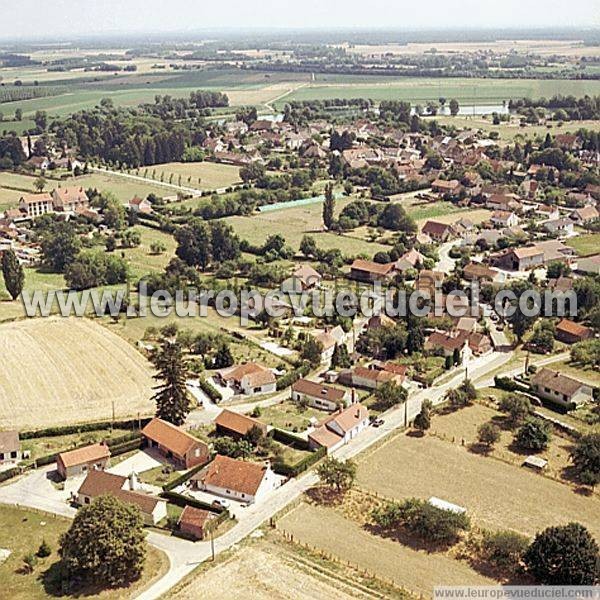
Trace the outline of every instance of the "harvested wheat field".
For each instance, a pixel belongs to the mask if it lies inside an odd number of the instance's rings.
[[[251,594],[252,600],[268,600],[275,598],[294,600],[310,600],[317,598],[324,600],[345,600],[370,597],[336,579],[331,578],[324,574],[313,572],[304,561],[296,561],[297,557],[278,546],[264,540],[249,548],[239,549],[232,558],[198,575],[169,597],[176,600],[190,600],[198,598],[210,598],[214,600],[227,600],[249,596],[247,591],[252,590]]]
[[[431,596],[434,585],[495,585],[495,581],[476,572],[467,563],[459,561],[443,553],[430,553],[424,550],[417,550],[393,540],[380,537],[369,532],[356,522],[345,517],[336,510],[332,508],[303,503],[278,521],[278,528],[293,535],[296,540],[332,554],[341,560],[351,562],[375,576],[388,581],[392,580],[395,584],[418,594]]]
[[[113,400],[115,415],[121,417],[150,413],[153,381],[151,368],[146,359],[125,341],[96,323],[86,319],[70,319],[53,318],[17,322],[0,326],[0,428],[40,427],[111,418]]]
[[[419,497],[425,499],[435,496],[464,507],[477,525],[492,529],[511,529],[531,536],[546,527],[576,521],[585,525],[596,539],[600,540],[600,499],[596,493],[592,498],[579,494],[571,487],[536,474],[526,469],[474,454],[459,446],[428,436],[420,439],[400,434],[358,462],[357,483],[363,487],[391,498]]]

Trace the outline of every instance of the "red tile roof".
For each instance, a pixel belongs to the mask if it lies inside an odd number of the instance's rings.
[[[259,427],[261,430],[266,431],[266,425],[259,421],[246,415],[241,414],[230,410],[224,409],[217,417],[215,420],[216,425],[234,432],[240,435],[245,435],[254,427]]]
[[[255,495],[266,474],[268,467],[264,464],[256,463],[233,459],[222,455],[217,455],[213,461],[204,469],[191,478],[204,484],[220,488],[232,490],[252,496]]]
[[[158,418],[155,418],[146,425],[142,431],[142,435],[174,453],[178,456],[184,456],[193,448],[197,446],[205,446],[205,444],[196,438],[174,425]]]
[[[70,451],[60,453],[58,456],[66,468],[73,466],[81,465],[99,460],[110,458],[110,451],[107,445],[99,443],[96,443],[88,446]]]

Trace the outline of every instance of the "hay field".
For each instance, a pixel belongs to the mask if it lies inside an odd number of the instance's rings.
[[[578,494],[569,486],[543,477],[525,469],[473,454],[462,448],[429,436],[415,439],[401,434],[359,461],[357,480],[359,485],[389,497],[402,498],[414,496],[425,499],[435,496],[465,507],[477,525],[493,529],[509,528],[531,536],[546,527],[576,521],[585,525],[596,539],[600,539],[600,499],[597,494],[590,498]]]
[[[172,184],[179,184],[179,176],[181,176],[181,185],[191,187],[212,190],[227,187],[241,182],[239,175],[239,167],[224,164],[209,162],[195,162],[189,163],[175,162],[167,163],[144,167],[141,171],[148,171],[148,178],[154,174],[157,181],[163,176],[165,182],[170,182],[170,176],[173,175]]]
[[[0,325],[0,427],[40,427],[111,418],[113,400],[116,417],[136,416],[138,412],[146,415],[154,410],[150,399],[154,383],[150,366],[144,358],[124,340],[88,319],[71,319],[53,318],[17,322]]]
[[[444,553],[429,553],[424,550],[417,550],[391,539],[376,536],[365,529],[357,522],[345,517],[336,509],[306,503],[302,503],[278,521],[277,528],[292,534],[296,540],[332,554],[342,561],[349,561],[369,573],[386,581],[392,580],[396,585],[407,588],[415,593],[431,597],[434,585],[494,585],[496,582],[476,572],[467,563],[456,560]]]
[[[255,600],[269,600],[273,598],[308,600],[315,598],[326,600],[346,600],[372,597],[364,594],[339,580],[310,567],[304,562],[298,562],[294,554],[280,545],[264,540],[250,542],[250,546],[238,549],[231,558],[195,576],[176,591],[170,593],[167,597],[173,600],[194,600],[198,598],[210,598],[214,600],[226,600],[248,596],[248,591],[252,590],[251,597]]]

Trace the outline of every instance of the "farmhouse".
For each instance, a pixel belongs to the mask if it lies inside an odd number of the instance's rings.
[[[258,463],[234,459],[226,456],[217,455],[211,463],[199,472],[192,476],[192,483],[195,488],[220,496],[250,504],[260,499],[274,488],[276,484],[276,478],[268,463]]]
[[[215,420],[216,430],[218,434],[239,438],[243,437],[249,433],[251,429],[258,428],[265,436],[267,432],[267,426],[263,423],[253,418],[230,410],[224,409]]]
[[[589,328],[567,319],[562,319],[556,327],[556,338],[563,343],[572,344],[589,339],[593,336],[593,330]]]
[[[340,344],[344,344],[346,339],[346,335],[342,327],[339,325],[333,328],[328,328],[323,331],[318,333],[313,336],[314,340],[321,344],[323,349],[321,357],[321,363],[328,363],[332,357],[336,346]]]
[[[22,213],[26,214],[28,218],[35,218],[45,214],[53,212],[53,200],[49,193],[38,193],[36,194],[27,194],[22,196],[19,201],[19,209]]]
[[[243,364],[221,369],[216,372],[216,378],[222,386],[233,388],[235,394],[239,394],[250,395],[268,393],[276,391],[276,378],[271,370],[259,364],[252,362],[248,362]]]
[[[296,402],[306,401],[308,405],[321,410],[332,411],[336,410],[341,406],[346,406],[350,400],[350,395],[349,391],[321,384],[304,379],[300,379],[291,386],[291,399]]]
[[[492,214],[491,221],[496,227],[514,227],[518,225],[520,221],[519,217],[513,212],[500,210],[497,210]]]
[[[559,218],[561,219],[550,220],[543,223],[543,226],[546,231],[551,234],[563,237],[572,235],[574,230],[574,223],[568,218]]]
[[[178,523],[178,528],[180,532],[189,536],[197,540],[202,540],[210,529],[211,522],[216,518],[215,513],[207,510],[197,508],[187,505],[181,514]]]
[[[55,211],[74,213],[77,208],[88,208],[90,201],[85,190],[81,187],[73,187],[59,188],[61,187],[53,189],[52,194],[52,200]]]
[[[440,243],[448,241],[454,234],[452,225],[435,221],[427,221],[422,229],[422,233],[426,234],[434,241]]]
[[[531,379],[531,386],[533,391],[537,393],[540,397],[565,407],[577,406],[592,401],[592,387],[582,382],[547,368],[541,368]]]
[[[321,274],[309,265],[301,265],[295,269],[291,276],[282,282],[281,287],[281,291],[288,293],[299,293],[318,287],[322,279]]]
[[[19,432],[15,431],[0,431],[0,464],[5,463],[19,462],[22,458],[22,454],[20,450]]]
[[[500,283],[505,279],[500,272],[483,264],[471,262],[463,268],[463,278],[468,281],[473,281],[495,283]]]
[[[461,185],[459,181],[454,179],[449,181],[447,180],[437,179],[431,183],[431,187],[432,191],[436,193],[453,195],[457,193],[461,189]]]
[[[153,212],[152,205],[147,199],[142,199],[136,195],[129,201],[128,206],[129,210],[136,213],[149,214]]]
[[[575,209],[569,216],[571,220],[579,224],[587,224],[593,222],[599,218],[600,214],[595,206],[588,205],[581,208]]]
[[[394,277],[397,272],[395,263],[390,263],[382,264],[371,261],[361,259],[357,259],[351,264],[349,277],[355,280],[365,282],[385,281]]]
[[[92,470],[103,470],[108,466],[111,454],[107,445],[99,443],[81,448],[58,454],[57,459],[57,469],[59,476],[63,479],[67,479],[74,476],[83,474]]]
[[[405,373],[397,373],[391,370],[374,368],[368,368],[357,364],[353,369],[345,371],[340,374],[340,381],[351,386],[356,387],[373,390],[388,382],[394,382],[400,386],[405,378]]]
[[[77,492],[77,503],[82,506],[90,504],[93,499],[99,496],[109,494],[125,503],[137,506],[140,510],[145,524],[149,526],[155,525],[167,517],[167,502],[160,498],[138,491],[136,478],[134,474],[128,477],[113,474],[103,471],[90,471]]]
[[[326,448],[328,453],[332,452],[348,442],[355,437],[368,426],[369,420],[368,409],[359,403],[356,403],[326,418],[315,430],[308,434],[309,446],[314,450],[322,447]]]
[[[155,448],[166,458],[173,461],[181,468],[187,469],[207,462],[209,458],[209,449],[206,444],[174,425],[158,418],[153,418],[144,428],[141,433],[148,448]]]

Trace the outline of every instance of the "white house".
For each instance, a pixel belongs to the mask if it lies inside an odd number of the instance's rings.
[[[226,456],[218,455],[209,465],[192,477],[192,484],[196,489],[249,504],[259,500],[276,487],[277,478],[268,463],[258,463],[234,459]]]
[[[548,232],[559,236],[564,237],[572,235],[574,231],[574,225],[573,221],[568,218],[562,218],[560,219],[550,220],[545,222],[543,225],[544,229]]]
[[[329,411],[334,411],[340,408],[340,406],[347,406],[350,401],[351,396],[349,391],[318,383],[304,379],[300,379],[293,384],[291,388],[291,399],[296,402],[300,402],[305,399],[309,406],[322,410]]]
[[[271,370],[256,363],[250,362],[223,369],[216,371],[216,377],[221,385],[232,388],[236,394],[252,395],[257,394],[270,393],[276,391],[276,378]]]
[[[593,395],[592,387],[582,382],[547,368],[541,368],[531,379],[531,387],[540,397],[565,407],[579,406],[592,401]]]
[[[329,364],[333,355],[336,345],[346,343],[346,334],[340,325],[339,325],[331,329],[327,329],[321,332],[314,334],[314,340],[322,344],[323,349],[321,357],[321,362],[324,364]]]
[[[359,403],[356,403],[330,416],[326,419],[308,435],[309,446],[314,450],[322,447],[326,448],[328,453],[331,453],[354,438],[369,425],[369,416],[368,409]]]

